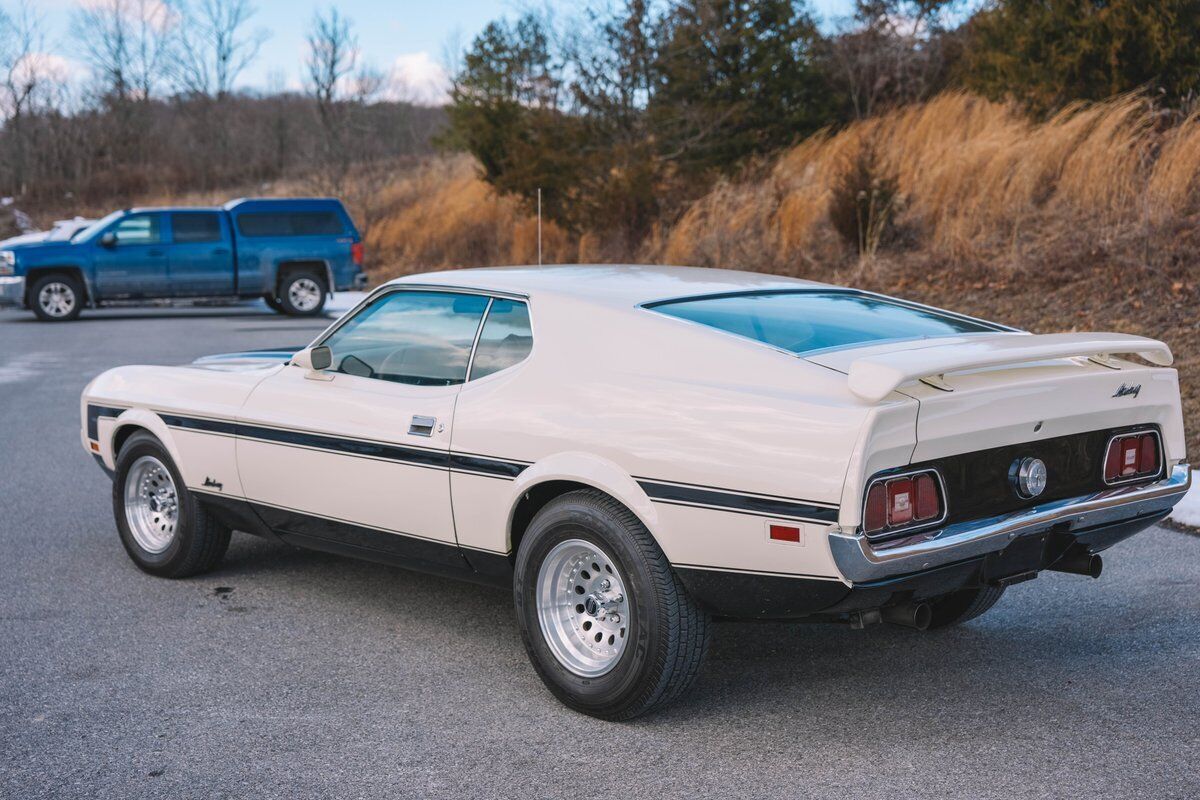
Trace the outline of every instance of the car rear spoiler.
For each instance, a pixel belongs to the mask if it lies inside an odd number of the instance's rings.
[[[967,343],[933,345],[860,358],[851,362],[848,372],[848,385],[852,392],[865,400],[878,402],[905,383],[961,371],[1060,358],[1085,357],[1098,359],[1117,354],[1135,354],[1155,365],[1168,366],[1174,361],[1169,347],[1163,342],[1138,336],[1112,333],[1064,333],[1041,335],[1009,334],[983,337]]]

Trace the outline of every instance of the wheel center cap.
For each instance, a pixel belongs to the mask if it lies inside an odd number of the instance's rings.
[[[600,612],[602,605],[594,595],[589,595],[584,602],[584,609],[587,614],[594,617]]]

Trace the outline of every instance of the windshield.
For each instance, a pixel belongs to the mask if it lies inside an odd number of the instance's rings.
[[[115,211],[88,226],[82,231],[71,237],[72,241],[87,241],[93,238],[105,229],[113,222],[122,217],[127,212],[123,211]]]
[[[800,355],[824,349],[902,339],[917,339],[1007,330],[1000,326],[868,295],[847,291],[801,291],[797,292],[768,292],[693,298],[655,303],[648,306],[652,310],[754,340]]]

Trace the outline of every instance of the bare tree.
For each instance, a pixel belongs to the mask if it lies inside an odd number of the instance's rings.
[[[18,6],[14,16],[0,9],[0,117],[3,121],[5,130],[5,155],[13,182],[12,193],[23,194],[25,190],[28,136],[26,118],[50,81],[51,76],[46,68],[41,17],[34,12],[29,3],[23,1]]]
[[[118,102],[150,99],[158,85],[172,30],[177,23],[175,13],[161,0],[93,0],[80,6],[72,14],[71,31],[84,57],[95,70],[105,92]]]
[[[238,77],[254,60],[269,34],[265,29],[245,30],[256,10],[249,0],[180,0],[177,4],[180,21],[173,38],[170,69],[175,86],[183,93],[211,95],[220,98],[230,94]]]
[[[849,99],[854,115],[858,118],[867,117],[880,108],[921,100],[938,90],[945,78],[946,56],[944,49],[945,19],[962,5],[962,0],[856,0],[853,16],[843,24],[841,32],[830,40],[829,49],[835,78]]]
[[[320,181],[326,191],[342,192],[353,159],[346,146],[349,124],[348,89],[359,58],[358,41],[352,30],[351,22],[338,11],[336,7],[331,6],[326,13],[316,12],[308,36],[309,54],[306,62],[309,86],[315,101],[323,138],[319,160],[323,167]]]

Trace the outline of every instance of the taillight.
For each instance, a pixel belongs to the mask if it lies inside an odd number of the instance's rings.
[[[891,478],[884,477],[877,479],[869,486],[864,506],[863,529],[867,535],[889,533],[923,525],[942,518],[944,506],[935,472],[925,471]]]
[[[864,531],[869,534],[880,531],[887,526],[887,508],[886,491],[883,482],[874,483],[868,492],[864,513]]]
[[[364,247],[362,242],[354,242],[351,247],[351,254],[353,262],[356,266],[360,266],[363,264],[364,256]]]
[[[1159,439],[1156,432],[1145,432],[1116,437],[1110,441],[1104,464],[1104,479],[1106,483],[1116,483],[1156,476],[1160,471]]]
[[[909,523],[913,518],[913,480],[908,478],[887,481],[888,523],[890,527],[896,527]]]
[[[931,474],[923,473],[913,478],[914,488],[914,518],[918,521],[927,521],[940,515],[940,502],[935,481]]]

